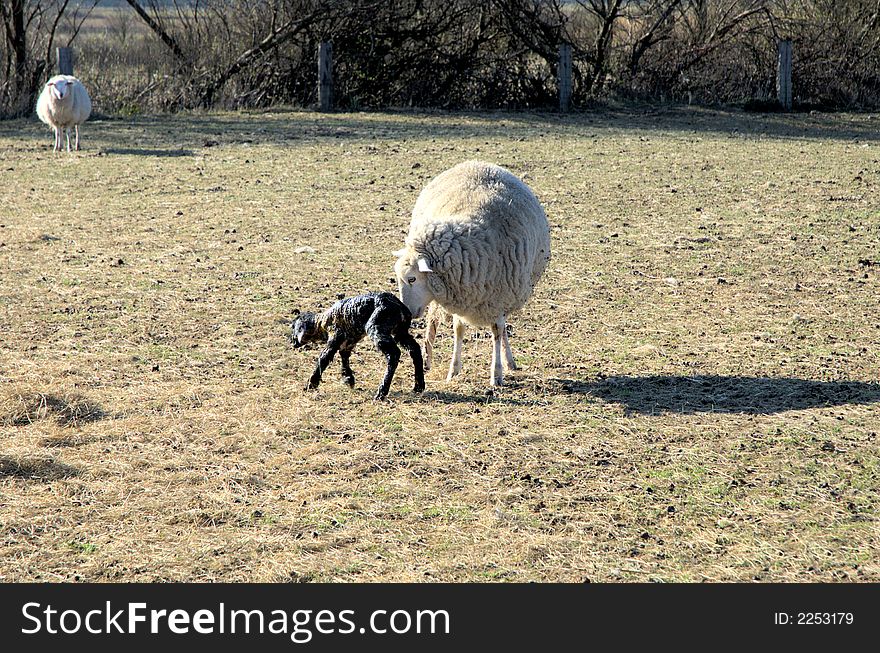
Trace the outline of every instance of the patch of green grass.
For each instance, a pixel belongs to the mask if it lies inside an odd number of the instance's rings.
[[[88,542],[76,541],[69,541],[67,544],[69,548],[79,553],[89,555],[94,553],[98,550],[98,546],[94,544]]]

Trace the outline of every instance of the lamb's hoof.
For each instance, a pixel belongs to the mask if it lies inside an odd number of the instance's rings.
[[[355,388],[355,381],[354,377],[343,377],[343,382],[351,388]]]
[[[387,393],[378,392],[374,397],[373,401],[380,402],[385,401],[387,398]]]
[[[318,388],[319,382],[312,380],[310,380],[304,389],[306,391],[310,391],[317,390]]]
[[[421,384],[416,384],[413,388],[413,392],[416,393],[420,393],[424,392],[425,388],[425,384],[423,383]]]

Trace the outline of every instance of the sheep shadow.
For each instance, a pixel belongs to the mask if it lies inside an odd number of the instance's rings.
[[[849,381],[817,381],[804,379],[709,375],[687,376],[656,375],[643,377],[633,376],[613,376],[590,381],[566,379],[554,379],[565,393],[595,397],[607,402],[622,404],[628,412],[649,415],[668,413],[686,414],[705,413],[736,413],[756,415],[765,415],[794,410],[880,402],[880,383]]]
[[[0,456],[0,478],[7,477],[19,478],[27,480],[50,481],[72,477],[80,473],[77,468],[61,463],[51,458],[29,459],[17,459],[5,456]]]
[[[156,149],[134,148],[104,148],[100,150],[102,154],[127,155],[171,158],[193,156],[193,151],[188,149]]]

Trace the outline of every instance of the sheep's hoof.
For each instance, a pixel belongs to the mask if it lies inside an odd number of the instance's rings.
[[[355,386],[355,380],[353,376],[344,376],[343,379],[344,383],[350,387],[350,388],[354,388]]]
[[[420,383],[422,384],[418,384],[414,385],[413,390],[414,393],[420,393],[424,392],[425,388],[425,383]]]
[[[380,390],[374,397],[374,401],[379,402],[385,401],[387,397],[387,393],[382,393]]]
[[[304,389],[306,391],[308,391],[317,390],[318,388],[319,383],[316,381],[310,380]]]

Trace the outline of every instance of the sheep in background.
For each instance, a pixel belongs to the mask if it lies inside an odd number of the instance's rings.
[[[78,126],[87,120],[91,112],[91,101],[85,86],[76,78],[69,75],[57,75],[48,80],[38,99],[36,110],[39,119],[54,129],[55,139],[53,151],[57,152],[61,149],[62,141],[62,132],[66,132],[67,142],[67,151],[70,152],[70,128],[75,129],[75,150],[80,150]]]
[[[523,307],[543,273],[550,258],[549,226],[543,208],[527,185],[505,168],[479,161],[466,161],[438,175],[421,192],[416,202],[404,248],[395,253],[398,258],[395,267],[401,299],[415,318],[421,317],[430,303],[435,302],[453,316],[455,343],[447,381],[461,371],[461,349],[466,325],[491,328],[493,352],[490,380],[493,386],[503,383],[501,349],[503,344],[507,369],[517,369],[505,329],[507,316]],[[440,313],[430,316],[426,341],[432,344]]]
[[[300,314],[291,325],[291,339],[296,348],[312,342],[325,341],[327,345],[320,355],[315,369],[308,382],[307,389],[317,389],[323,373],[338,350],[340,356],[343,378],[351,388],[355,385],[354,374],[350,366],[350,356],[358,342],[365,336],[369,336],[387,360],[386,372],[375,396],[376,401],[383,399],[387,394],[400,357],[399,345],[407,349],[413,361],[415,380],[413,392],[422,392],[425,388],[423,365],[420,347],[409,332],[411,313],[395,295],[385,292],[370,292],[358,296],[340,300],[320,314],[305,312]]]

